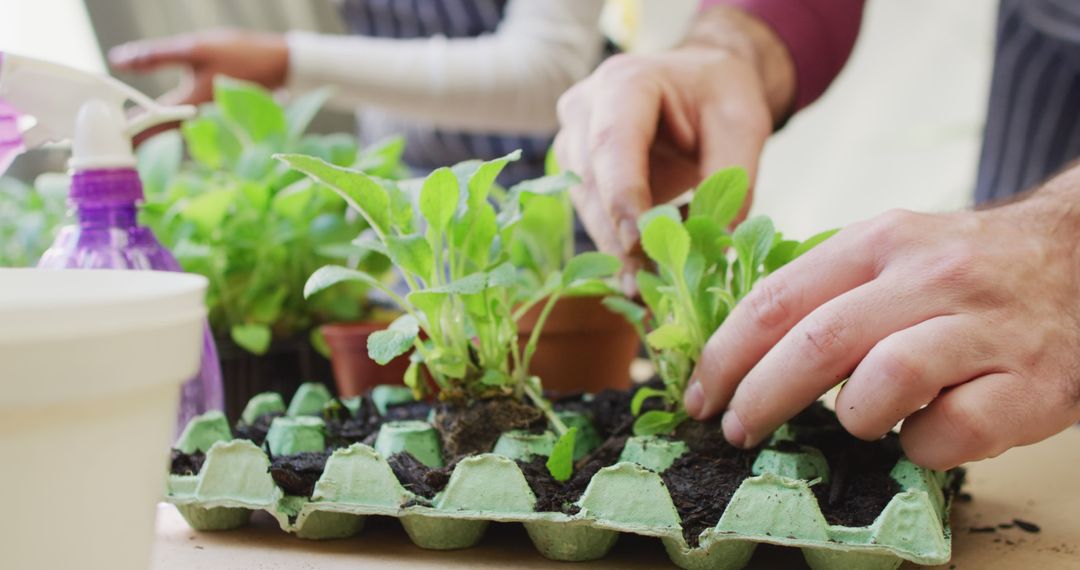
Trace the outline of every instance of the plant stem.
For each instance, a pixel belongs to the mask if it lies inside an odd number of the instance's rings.
[[[534,326],[529,339],[526,345],[522,364],[524,369],[527,371],[531,363],[531,359],[535,351],[543,327],[549,315],[553,309],[561,294],[561,289],[556,289],[549,297],[549,299],[542,310]]]
[[[558,417],[549,402],[534,390],[528,379],[523,383],[525,393],[536,406],[541,409],[559,437],[565,434],[568,430],[567,426]]]

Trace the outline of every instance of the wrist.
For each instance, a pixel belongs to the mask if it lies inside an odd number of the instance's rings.
[[[775,125],[781,125],[791,114],[795,102],[796,84],[794,63],[786,46],[773,30],[761,20],[738,8],[719,6],[704,11],[690,29],[681,47],[688,49],[705,49],[722,51],[747,61],[756,71],[761,83],[765,99]]]

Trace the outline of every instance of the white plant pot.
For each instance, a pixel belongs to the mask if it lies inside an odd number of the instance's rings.
[[[182,382],[195,374],[200,360],[206,279],[182,273],[130,271],[0,269],[0,503],[5,509],[0,521],[0,567],[15,569],[144,569],[149,565],[156,504],[164,489],[170,441]]]

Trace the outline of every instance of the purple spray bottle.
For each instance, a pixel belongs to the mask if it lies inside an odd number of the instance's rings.
[[[187,118],[194,114],[193,106],[165,107],[111,77],[91,74],[49,62],[0,52],[0,174],[17,154],[47,142],[72,141],[70,202],[74,223],[61,229],[55,241],[39,262],[39,268],[77,268],[182,271],[174,256],[161,245],[149,229],[137,223],[137,204],[144,199],[131,142],[133,136],[156,124]],[[177,429],[182,428],[191,417],[211,409],[222,409],[223,393],[219,361],[210,328],[204,324],[204,346],[200,374],[183,385]],[[124,106],[129,100],[145,111],[129,120],[124,116]]]

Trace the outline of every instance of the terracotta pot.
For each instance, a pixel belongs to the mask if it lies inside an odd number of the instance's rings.
[[[603,307],[600,296],[572,296],[561,298],[556,304],[543,327],[537,349],[531,364],[531,372],[541,378],[545,389],[565,394],[582,392],[595,393],[605,388],[628,389],[631,384],[629,367],[638,352],[639,339],[632,326],[621,316]],[[523,346],[527,342],[542,308],[543,302],[528,312],[519,322],[519,340]]]
[[[367,339],[374,332],[385,329],[389,323],[384,322],[329,323],[320,328],[331,351],[331,362],[339,396],[345,398],[356,396],[379,384],[402,384],[405,371],[409,364],[409,353],[399,356],[385,365],[380,365],[368,357]]]
[[[290,339],[273,341],[264,355],[255,355],[238,346],[226,337],[216,339],[222,370],[222,377],[225,394],[225,412],[231,423],[236,421],[249,400],[258,393],[268,391],[279,392],[288,401],[301,383],[315,381],[331,386],[333,374],[328,360],[312,347],[308,334],[304,333]]]

